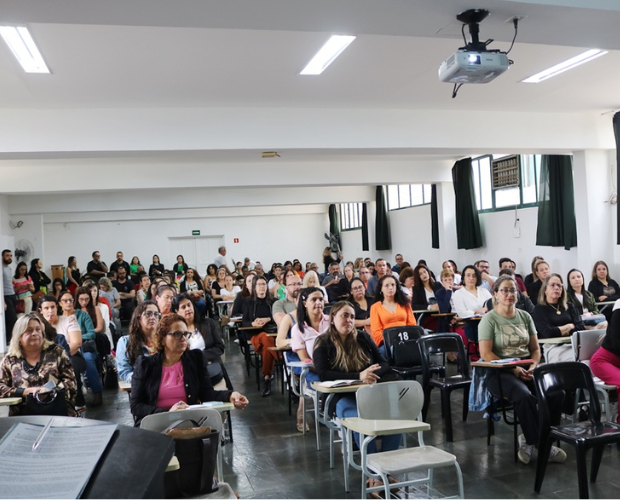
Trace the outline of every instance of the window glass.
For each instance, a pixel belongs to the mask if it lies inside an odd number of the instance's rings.
[[[399,208],[398,185],[388,185],[388,210],[395,210]]]
[[[519,187],[515,187],[511,188],[500,189],[495,191],[495,208],[500,208],[512,206],[518,206],[520,203],[520,192]]]
[[[411,205],[413,206],[420,205],[424,204],[423,191],[423,185],[411,185]],[[430,203],[430,198],[429,201]]]
[[[481,208],[484,210],[493,208],[492,184],[491,177],[491,156],[486,156],[480,159],[480,171],[481,195]]]
[[[411,186],[407,184],[407,185],[398,185],[399,197],[399,208],[413,205],[411,204],[410,188]]]
[[[348,203],[344,204],[340,204],[340,210],[341,230],[348,230],[361,228],[362,224],[362,203]]]
[[[424,199],[424,203],[431,203],[432,193],[432,186],[429,184],[425,184],[423,185]]]

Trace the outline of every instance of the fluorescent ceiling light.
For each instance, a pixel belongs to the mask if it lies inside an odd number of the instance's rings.
[[[538,83],[552,77],[599,57],[608,53],[608,51],[597,49],[592,49],[585,52],[538,73],[521,81],[525,83]]]
[[[4,26],[0,26],[0,34],[10,48],[14,55],[27,73],[50,73],[43,59],[30,34],[26,27]]]
[[[336,58],[356,37],[352,36],[333,35],[317,53],[301,72],[300,75],[320,75]]]

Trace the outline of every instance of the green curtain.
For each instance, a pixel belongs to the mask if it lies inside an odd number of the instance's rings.
[[[577,245],[577,238],[574,197],[572,165],[572,157],[564,155],[543,155],[541,165],[536,245],[545,246],[562,246],[567,250]]]
[[[361,230],[362,237],[362,251],[369,251],[369,231],[368,227],[367,208],[367,203],[362,203],[362,232]]]
[[[480,226],[476,204],[472,176],[472,171],[471,158],[466,158],[456,162],[452,169],[452,176],[455,194],[455,208],[457,239],[457,249],[469,249],[478,248],[483,245],[482,240]]]
[[[342,251],[342,247],[340,237],[340,226],[339,215],[335,204],[330,204],[328,213],[329,215],[330,228],[330,232],[334,235]]]
[[[385,186],[376,186],[376,193],[376,250],[391,250],[391,240],[388,215],[388,209],[385,190]]]
[[[617,179],[616,186],[620,186],[620,168],[617,166],[620,165],[620,111],[614,115],[613,120],[613,126],[616,145],[616,161]],[[620,244],[620,204],[616,204],[617,218],[617,244]]]
[[[434,183],[431,187],[431,227],[432,244],[432,248],[438,249],[440,248],[439,239],[439,225],[438,214],[437,197],[436,186]]]

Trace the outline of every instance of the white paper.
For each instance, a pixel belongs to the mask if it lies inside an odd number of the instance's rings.
[[[79,498],[116,428],[116,423],[89,426],[69,427],[52,425],[37,449],[33,451],[31,447],[45,426],[20,422],[13,426],[0,442],[0,498]]]

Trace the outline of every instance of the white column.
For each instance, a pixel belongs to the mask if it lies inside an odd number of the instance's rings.
[[[573,165],[575,208],[578,244],[578,267],[584,274],[586,278],[586,285],[589,281],[593,265],[597,260],[605,260],[610,268],[610,275],[616,279],[620,274],[620,269],[614,261],[615,229],[612,225],[612,213],[616,208],[609,203],[615,182],[613,166],[610,162],[610,156],[608,150],[587,150],[573,152]]]

